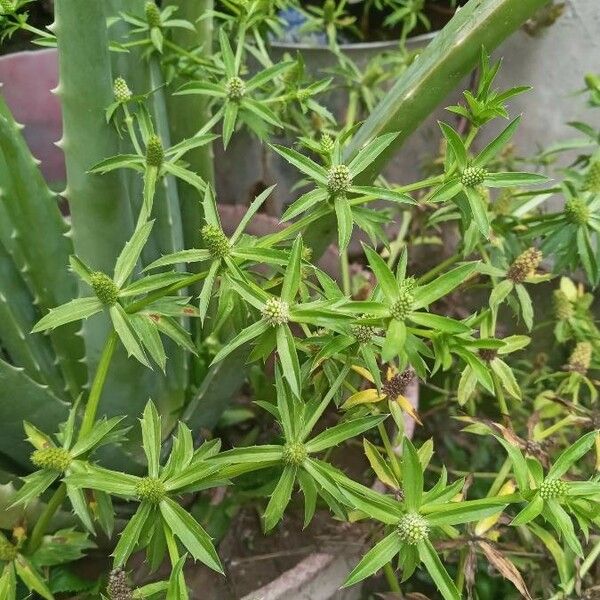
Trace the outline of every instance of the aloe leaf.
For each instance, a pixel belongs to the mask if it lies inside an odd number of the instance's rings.
[[[0,104],[0,186],[2,190],[2,211],[6,220],[3,224],[2,240],[31,292],[35,303],[41,311],[66,302],[76,294],[76,280],[67,268],[72,247],[70,240],[66,237],[67,227],[59,210],[56,197],[48,188],[16,124],[3,101]],[[71,326],[50,336],[70,397],[78,396],[86,377],[85,367],[79,360],[85,355],[81,338],[77,336],[77,326]],[[44,231],[44,243],[40,244],[40,234]]]
[[[347,150],[347,156],[353,157],[367,143],[375,137],[388,132],[400,132],[391,143],[363,172],[360,178],[366,182],[372,181],[407,138],[436,107],[443,98],[455,89],[462,79],[479,61],[482,47],[490,52],[519,27],[538,9],[546,4],[547,0],[469,0],[454,16],[393,86],[357,132]]]
[[[28,458],[32,450],[31,446],[26,442],[23,427],[23,419],[45,431],[57,431],[58,425],[67,418],[69,406],[55,395],[46,387],[40,385],[31,379],[24,371],[0,359],[0,421],[2,425],[2,436],[0,436],[0,453],[10,458],[23,468],[30,470],[32,466]]]

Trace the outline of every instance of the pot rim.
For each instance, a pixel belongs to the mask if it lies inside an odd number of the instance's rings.
[[[400,40],[391,40],[387,41],[363,42],[339,44],[340,50],[345,51],[378,50],[393,49],[398,46]],[[285,50],[307,50],[320,51],[329,50],[328,46],[324,44],[313,44],[302,42],[288,42],[272,41],[268,44],[273,48]],[[425,43],[429,43],[437,34],[437,30],[409,38],[406,41],[407,46],[421,46]]]

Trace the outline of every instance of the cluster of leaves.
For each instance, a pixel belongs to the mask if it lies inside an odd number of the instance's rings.
[[[440,124],[446,147],[442,173],[406,186],[359,183],[361,174],[394,142],[396,132],[374,137],[349,159],[355,116],[342,130],[312,96],[331,87],[327,80],[306,83],[300,59],[271,63],[264,33],[278,29],[277,10],[287,3],[226,1],[217,53],[207,59],[172,42],[171,30],[191,28],[172,11],[148,2],[144,19],[123,13],[132,40],[120,49],[142,46],[148,58],[161,57],[164,70],[186,80],[177,93],[208,95],[213,116],[192,136],[165,149],[146,107],[151,93],[133,94],[124,80],[117,79],[106,119],[129,141],[131,153],[108,157],[91,169],[95,175],[126,168],[139,176],[144,187],[135,230],[108,275],[72,256],[71,267],[89,292],[49,311],[33,329],[38,333],[105,314],[112,327],[89,391],[74,400],[68,418],[54,437],[25,422],[33,468],[11,497],[13,507],[26,507],[42,495],[49,502],[30,533],[23,525],[0,537],[0,591],[3,599],[19,598],[24,587],[49,600],[65,589],[53,584],[53,569],[82,557],[99,529],[114,542],[112,571],[105,591],[110,599],[156,597],[179,600],[189,597],[183,568],[190,559],[224,572],[213,541],[187,501],[212,488],[229,488],[234,496],[238,477],[260,472],[267,480],[258,493],[265,501],[263,522],[266,533],[282,521],[297,487],[303,494],[306,526],[323,505],[339,520],[369,522],[373,543],[346,579],[348,587],[384,569],[392,592],[415,585],[414,572],[425,572],[444,600],[456,600],[475,585],[474,566],[466,577],[465,565],[480,553],[527,598],[533,585],[538,596],[564,598],[579,591],[598,549],[600,444],[595,406],[598,333],[591,312],[591,295],[569,278],[580,265],[592,288],[598,283],[599,134],[589,125],[575,124],[586,137],[566,146],[589,150],[565,171],[563,185],[549,188],[544,174],[511,169],[503,155],[520,120],[515,119],[478,152],[479,130],[497,118],[508,118],[506,101],[525,89],[493,90],[498,67],[482,57],[480,84],[450,111],[463,117],[467,130]],[[265,373],[267,361],[274,360],[273,394],[255,401],[278,431],[262,444],[252,438],[222,451],[219,439],[200,441],[182,420],[172,429],[152,400],[145,407],[138,431],[122,426],[123,418],[98,416],[114,350],[120,345],[144,367],[166,369],[165,336],[191,353],[205,352],[214,365],[234,355]],[[262,139],[269,139],[276,128],[302,133],[298,147],[271,144],[271,148],[298,169],[305,190],[282,216],[286,228],[258,238],[245,230],[273,190],[258,194],[231,236],[224,232],[213,187],[190,168],[185,153],[213,142],[221,131],[225,146],[242,123]],[[196,189],[204,218],[201,248],[179,248],[141,270],[138,265],[152,230],[158,187],[171,175]],[[530,344],[535,320],[531,284],[545,285],[558,274],[564,276],[554,293],[555,311],[549,324],[562,354],[537,363],[512,356]],[[341,287],[317,265],[307,244],[311,227],[335,216],[344,283]],[[464,436],[451,428],[461,421],[491,449],[492,484],[488,487],[472,459],[463,473],[442,450]],[[442,449],[434,454],[433,439],[414,444],[405,433],[405,416],[426,427],[429,421],[416,410],[410,390],[417,378],[434,399],[430,413],[444,410]],[[331,449],[359,438],[378,487],[354,480],[335,464]],[[346,263],[354,225],[367,233],[372,244],[362,246],[369,272],[367,290],[353,298]],[[408,260],[417,246],[439,243],[442,227],[460,232],[456,252],[424,273]],[[130,556],[142,550],[152,571],[170,560],[170,578],[133,590],[125,573]],[[521,547],[544,546],[557,571],[540,582],[521,576]],[[399,214],[420,219],[423,229],[390,244],[382,226]],[[140,441],[145,460],[116,465],[109,454],[123,441]],[[65,505],[72,510],[74,528],[47,535],[53,514]],[[343,3],[311,11],[336,29],[343,23]],[[544,202],[558,192],[567,199],[561,212],[543,213]],[[196,348],[189,333],[196,318],[210,346]],[[331,126],[306,129],[305,116],[312,111]],[[244,60],[250,54],[265,68],[252,76]],[[486,295],[473,309],[466,298],[483,288]],[[400,10],[421,11],[417,2],[397,2]],[[596,105],[596,92],[590,82],[590,104]],[[377,209],[376,199],[390,203]]]

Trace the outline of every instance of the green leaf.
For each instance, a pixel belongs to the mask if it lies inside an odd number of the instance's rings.
[[[280,298],[289,304],[293,303],[299,288],[301,276],[302,244],[301,236],[297,236],[292,246],[288,264],[284,275]]]
[[[234,102],[228,102],[225,106],[224,112],[223,123],[223,140],[224,148],[226,149],[233,134],[235,129],[236,121],[238,113],[238,104]]]
[[[103,306],[99,299],[92,297],[87,297],[85,298],[77,298],[58,307],[52,309],[41,319],[38,322],[32,330],[32,333],[35,333],[58,327],[77,320],[86,319],[102,310]]]
[[[463,323],[451,318],[429,313],[419,312],[413,312],[408,319],[418,325],[442,332],[459,334],[468,332],[472,329]]]
[[[310,177],[316,182],[327,187],[328,175],[326,170],[306,156],[299,153],[293,149],[278,145],[273,144],[269,144],[269,146],[291,164]]]
[[[282,221],[287,221],[306,211],[317,203],[325,201],[328,197],[328,192],[322,188],[316,188],[306,193],[301,196],[289,206],[283,214],[281,218]]]
[[[398,535],[397,531],[393,531],[382,540],[375,545],[361,560],[352,571],[344,583],[342,587],[348,587],[357,583],[372,575],[385,565],[391,561],[393,557],[399,553],[402,549],[402,544]]]
[[[140,344],[138,337],[130,321],[128,316],[121,305],[118,303],[110,307],[109,311],[114,328],[127,352],[128,356],[133,356],[141,363],[149,368],[151,368],[144,351]]]
[[[154,261],[144,269],[146,271],[160,267],[173,265],[173,264],[201,262],[209,260],[211,257],[207,249],[190,249],[180,251],[166,255]]]
[[[371,269],[377,280],[377,282],[387,299],[391,301],[395,300],[399,293],[398,284],[394,275],[385,262],[377,252],[368,246],[363,245],[363,249],[365,253]]]
[[[459,194],[463,188],[459,178],[454,177],[445,182],[435,190],[429,199],[430,202],[437,203],[447,202]]]
[[[404,501],[407,508],[410,512],[416,512],[419,508],[422,501],[423,487],[424,483],[422,466],[417,452],[412,442],[405,437],[403,442],[402,463],[402,480],[405,497]]]
[[[537,492],[532,499],[527,504],[516,516],[511,522],[510,524],[514,526],[523,525],[528,523],[536,518],[541,513],[544,506],[544,501]]]
[[[548,181],[548,177],[541,175],[532,173],[520,172],[500,172],[498,173],[488,173],[483,182],[483,186],[494,188],[515,187],[533,185],[545,183]]]
[[[146,244],[152,229],[154,221],[149,221],[140,226],[134,233],[131,238],[125,245],[116,262],[114,272],[114,281],[118,288],[121,288],[133,271],[143,249]]]
[[[115,569],[124,565],[137,546],[148,518],[153,511],[152,505],[147,502],[142,502],[135,513],[129,520],[125,528],[120,535],[119,541],[113,552],[114,562]]]
[[[152,401],[148,401],[144,410],[143,417],[141,420],[142,444],[147,461],[148,467],[148,473],[150,477],[157,478],[159,474],[160,464],[161,436],[161,419],[155,406]]]
[[[449,125],[443,122],[438,122],[443,134],[449,145],[455,158],[458,168],[462,171],[467,165],[467,152],[463,142],[459,134]]]
[[[477,189],[470,187],[463,187],[473,218],[480,232],[487,238],[489,239],[490,225],[487,208],[487,203],[482,194]]]
[[[175,536],[179,538],[182,543],[196,560],[199,560],[215,571],[223,574],[223,568],[214,546],[210,537],[195,519],[191,515],[175,502],[169,498],[165,498],[160,503],[160,511],[166,523]]]
[[[278,63],[259,72],[246,82],[246,90],[249,91],[262,86],[268,83],[272,83],[274,79],[296,64],[295,61],[288,61]]]
[[[500,153],[513,136],[521,121],[521,116],[518,116],[497,136],[479,153],[473,162],[473,165],[477,167],[484,167],[494,158]]]
[[[247,209],[230,239],[232,245],[236,243],[244,231],[247,225],[266,200],[271,194],[273,189],[277,186],[273,185],[264,190],[264,191],[255,198]]]
[[[271,530],[279,521],[282,517],[285,510],[290,501],[293,488],[296,477],[297,466],[286,465],[280,478],[272,494],[264,514],[264,529],[265,533]]]
[[[595,442],[597,431],[591,431],[583,436],[568,448],[561,453],[548,472],[547,478],[554,479],[558,479],[582,457],[591,449]]]
[[[43,577],[41,575],[29,561],[21,554],[19,554],[13,563],[15,569],[18,576],[25,584],[30,591],[34,591],[47,600],[54,600],[54,597],[44,581]]]
[[[508,279],[504,279],[499,283],[494,286],[490,295],[489,304],[491,309],[494,310],[498,307],[514,288],[514,283]]]
[[[82,488],[86,488],[98,490],[114,495],[122,496],[128,498],[132,498],[136,497],[136,491],[140,478],[116,471],[113,471],[96,466],[87,465],[84,471],[69,474],[66,480],[68,484]]]
[[[525,287],[521,284],[516,284],[515,289],[520,303],[521,309],[521,313],[523,317],[524,322],[528,330],[531,331],[533,324],[533,319],[534,313],[532,301],[530,296]]]
[[[47,470],[39,470],[23,478],[24,483],[14,496],[11,498],[12,502],[9,508],[22,504],[27,505],[31,500],[39,498],[50,486],[55,481],[61,476],[59,472]]]
[[[392,489],[399,489],[399,484],[391,469],[379,451],[368,439],[364,438],[363,441],[363,447],[369,463],[379,480]]]
[[[183,569],[188,554],[182,556],[172,568],[166,592],[166,600],[188,600],[189,597],[187,588],[185,584]],[[156,592],[165,591],[160,589]],[[137,598],[134,591],[134,598]],[[135,591],[139,593],[139,589]]]
[[[315,482],[309,474],[303,470],[299,470],[296,475],[299,485],[304,497],[304,519],[303,528],[306,528],[312,520],[316,509],[317,495],[317,488]]]
[[[221,52],[221,56],[225,67],[226,76],[230,78],[238,75],[236,67],[235,59],[227,34],[223,28],[219,28],[219,40]]]
[[[440,593],[445,600],[461,600],[461,596],[455,584],[447,572],[429,539],[418,543],[418,551],[421,561],[425,566]]]
[[[407,332],[405,323],[394,319],[391,319],[389,323],[386,331],[384,343],[382,349],[381,356],[383,360],[388,362],[392,360],[397,356],[404,346],[405,344]]]
[[[209,307],[213,292],[214,283],[221,267],[221,260],[214,260],[212,263],[208,271],[207,276],[203,284],[199,299],[199,314],[201,323],[204,323]]]
[[[583,551],[575,532],[572,520],[556,499],[550,499],[545,501],[547,509],[553,517],[554,525],[558,532],[573,552],[579,557],[583,557]]]
[[[349,244],[352,235],[353,227],[353,216],[351,207],[346,197],[342,196],[337,196],[334,201],[334,207],[337,220],[338,234],[338,244],[340,251],[345,251]]]
[[[398,135],[398,133],[387,133],[376,138],[361,149],[350,163],[348,167],[351,177],[354,178],[369,166],[394,140]]]
[[[506,497],[498,497],[494,498],[486,498],[475,500],[456,502],[449,502],[442,504],[431,504],[422,507],[422,513],[426,514],[428,523],[436,526],[455,525],[477,521],[498,513],[499,509],[503,509],[508,503],[510,499]]]
[[[102,418],[96,422],[93,429],[89,434],[79,438],[76,444],[71,448],[70,452],[73,457],[77,457],[94,449],[97,448],[119,423],[123,421],[124,417],[114,417],[110,419]]]
[[[306,448],[307,452],[312,453],[318,452],[339,444],[348,439],[357,436],[366,431],[375,427],[386,419],[388,415],[368,415],[370,416],[361,417],[347,421],[330,428],[326,429],[306,443]]]
[[[504,389],[514,398],[520,400],[521,398],[521,391],[518,383],[510,367],[503,361],[497,357],[490,362],[490,366],[495,374],[497,375],[501,382]]]
[[[377,199],[385,200],[400,204],[416,204],[412,197],[408,194],[398,191],[393,190],[388,188],[372,186],[351,186],[350,192],[362,195],[370,196]]]
[[[16,587],[17,583],[14,568],[11,563],[8,563],[4,566],[2,575],[0,578],[0,597],[9,600],[16,600]]]
[[[293,336],[290,328],[286,325],[281,325],[276,328],[277,349],[277,353],[282,366],[284,375],[289,384],[294,395],[299,398],[301,397],[302,384],[299,361]]]
[[[518,448],[502,438],[498,436],[495,436],[498,441],[506,450],[513,465],[513,471],[518,485],[519,491],[524,492],[529,490],[529,470],[524,456]]]
[[[442,275],[426,285],[418,287],[415,292],[415,302],[413,306],[414,310],[427,306],[443,296],[447,294],[465,282],[476,269],[477,263],[471,262],[457,267]]]

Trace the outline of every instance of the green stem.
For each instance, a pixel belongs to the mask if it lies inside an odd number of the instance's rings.
[[[461,259],[461,255],[457,253],[444,260],[429,271],[419,278],[418,283],[422,285],[434,279],[437,275],[443,271],[448,267],[456,263]]]
[[[196,63],[202,66],[206,66],[210,64],[210,63],[188,51],[166,38],[164,38],[163,42],[165,46]]]
[[[387,454],[391,464],[392,470],[396,478],[400,482],[401,480],[401,473],[400,464],[397,456],[394,450],[390,440],[386,429],[383,423],[378,423],[378,430],[385,448]]]
[[[488,497],[492,497],[497,495],[510,471],[512,466],[512,461],[508,458],[506,458],[492,483],[486,496]]]
[[[383,570],[386,580],[392,592],[400,593],[401,589],[395,573],[391,562],[389,562],[384,565]]]
[[[491,374],[494,385],[494,389],[497,397],[501,413],[503,417],[510,418],[509,410],[507,404],[505,395],[497,375],[492,371]]]
[[[62,504],[66,496],[66,483],[61,483],[54,493],[35,525],[28,543],[28,548],[31,553],[38,549],[40,545],[47,528],[55,514]]]
[[[133,118],[126,104],[125,103],[122,105],[124,114],[125,115],[124,119],[126,126],[128,132],[132,143],[137,153],[141,156],[145,154],[140,145],[135,131],[133,127]]]
[[[342,278],[343,291],[346,296],[350,296],[351,292],[351,284],[349,264],[348,253],[347,249],[345,249],[340,252],[340,262]]]
[[[89,397],[87,402],[81,427],[79,435],[80,439],[91,432],[95,423],[96,415],[103,388],[105,383],[110,363],[117,345],[118,336],[114,330],[108,337],[101,355],[91,388]]]

